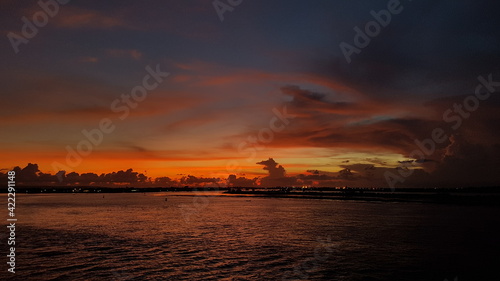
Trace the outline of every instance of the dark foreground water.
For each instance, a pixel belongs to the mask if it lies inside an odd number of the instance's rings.
[[[5,262],[0,274],[1,280],[95,280],[440,280],[500,280],[500,213],[498,207],[464,206],[406,203],[353,202],[330,200],[242,197],[213,197],[173,196],[180,193],[140,194],[70,194],[47,194],[17,196],[16,261],[16,274],[9,274]],[[6,262],[7,247],[4,241],[2,250]],[[5,229],[1,239],[6,240]]]

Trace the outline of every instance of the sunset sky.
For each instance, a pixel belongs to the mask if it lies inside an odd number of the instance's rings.
[[[285,184],[387,186],[387,171],[404,178],[399,186],[500,185],[500,97],[500,33],[499,5],[496,1],[449,0],[389,1],[291,0],[267,1],[245,0],[222,14],[222,22],[212,0],[164,1],[71,1],[61,4],[45,26],[38,27],[35,35],[14,46],[11,42],[23,34],[24,16],[29,21],[43,10],[37,1],[0,0],[0,28],[3,38],[0,42],[0,77],[2,101],[0,105],[0,168],[4,171],[36,162],[42,172],[54,174],[59,171],[100,174],[131,168],[150,177],[179,178],[186,175],[227,178],[231,173],[242,179],[267,177],[270,185]],[[370,41],[347,59],[340,46],[344,42],[355,47],[356,26],[363,30],[379,11],[387,9],[391,2],[398,10]],[[113,127],[112,132],[102,134],[102,140],[77,162],[67,149],[77,151],[79,143],[88,140],[82,132],[100,129],[102,120],[111,121],[105,127]],[[158,71],[170,73],[161,77],[151,77],[148,83],[157,85],[142,100],[129,103],[122,101],[122,95],[129,95],[135,87],[144,85],[145,76]],[[435,133],[440,142],[432,141],[436,148],[420,157],[412,151],[430,149],[417,145],[428,138],[430,143]],[[401,176],[401,168],[415,170],[408,176]]]

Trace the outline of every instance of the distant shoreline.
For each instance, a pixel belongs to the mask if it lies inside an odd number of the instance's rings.
[[[120,188],[102,187],[17,187],[15,191],[19,194],[46,194],[61,193],[66,194],[70,193],[75,194],[104,193],[163,193],[170,196],[246,197],[275,198],[314,199],[378,202],[403,202],[472,205],[500,206],[500,188],[496,187],[470,188],[449,188],[445,189],[423,188],[399,189],[392,191],[389,189],[370,189],[354,188],[340,189],[332,188],[310,189],[272,188],[205,188],[201,189],[186,187],[162,187],[146,188],[124,187]],[[218,192],[222,192],[218,194],[198,194],[205,192]],[[0,192],[6,193],[6,189],[0,189]]]
[[[281,193],[252,192],[232,193],[225,193],[225,196],[238,197],[256,197],[279,198],[315,199],[343,200],[350,201],[386,202],[403,202],[426,203],[448,204],[469,205],[483,205],[500,206],[500,192],[495,193],[479,194],[449,193],[435,192],[430,192],[426,193],[401,192],[387,193],[376,192],[372,193],[366,192],[362,194],[349,194],[325,192],[326,193],[302,193],[298,192],[285,194]]]

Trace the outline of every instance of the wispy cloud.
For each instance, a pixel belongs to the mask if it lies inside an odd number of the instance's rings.
[[[122,58],[130,58],[136,60],[137,60],[141,59],[143,55],[140,51],[133,49],[110,49],[106,51],[106,54],[111,57]]]
[[[64,13],[61,13],[61,15],[54,19],[55,24],[60,28],[77,29],[109,29],[118,28],[137,29],[129,23],[119,14],[110,15],[106,13],[100,11],[83,8],[72,6],[68,6],[64,8]]]

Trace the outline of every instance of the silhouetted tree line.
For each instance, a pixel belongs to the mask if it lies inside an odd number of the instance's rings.
[[[65,171],[60,171],[54,175],[41,172],[37,164],[29,163],[26,167],[22,168],[17,166],[12,169],[15,173],[15,177],[16,183],[25,185],[41,183],[46,184],[50,183],[55,184],[61,183],[70,184],[77,184],[88,185],[92,183],[99,184],[113,184],[120,183],[129,184],[144,183],[149,180],[147,176],[141,173],[135,172],[131,168],[125,171],[121,170],[117,172],[103,173],[99,175],[95,173],[84,173],[80,174],[75,172],[66,173]],[[7,172],[0,172],[0,178],[3,182],[7,180]]]

